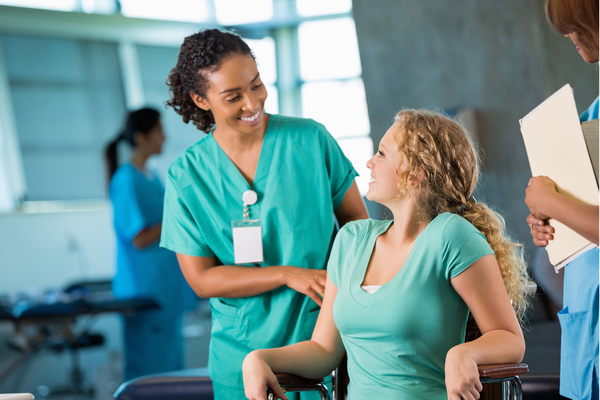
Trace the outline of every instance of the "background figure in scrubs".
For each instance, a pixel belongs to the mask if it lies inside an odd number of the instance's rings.
[[[242,361],[249,352],[258,348],[281,346],[310,338],[321,304],[326,279],[325,264],[336,230],[336,218],[340,225],[368,216],[354,179],[357,174],[337,143],[322,125],[312,120],[265,114],[264,107],[267,94],[250,48],[239,36],[217,30],[207,30],[187,37],[181,47],[177,63],[167,80],[172,96],[168,104],[187,122],[192,121],[198,129],[208,134],[171,163],[166,184],[165,209],[161,245],[176,252],[184,277],[199,296],[211,299],[212,321],[209,367],[216,399],[245,399],[242,380]],[[235,265],[232,222],[242,220],[244,212],[243,193],[250,189],[257,194],[257,202],[248,206],[249,218],[260,220],[264,260]]]
[[[147,108],[128,113],[123,131],[107,147],[105,151],[109,180],[109,196],[113,207],[117,249],[117,270],[111,286],[116,298],[122,298],[140,296],[151,297],[157,300],[161,308],[157,310],[137,312],[134,316],[124,316],[125,381],[141,375],[183,369],[183,341],[181,333],[182,315],[186,308],[193,305],[195,296],[179,270],[175,254],[159,246],[163,212],[164,188],[157,176],[146,168],[148,158],[161,152],[165,138],[158,110]],[[133,149],[130,161],[118,167],[117,144],[121,141],[127,142]]]
[[[558,314],[562,330],[561,344],[560,395],[574,399],[598,399],[600,381],[599,376],[599,250],[597,248],[585,252],[564,268],[563,308]],[[546,246],[553,237],[554,229],[544,221],[551,217],[566,225],[595,244],[599,244],[599,207],[582,204],[565,197],[556,191],[555,184],[545,176],[531,178],[527,187],[525,201],[531,213],[527,218],[527,222],[530,226],[534,244],[541,247]],[[546,5],[547,16],[551,25],[559,32],[572,40],[583,60],[588,63],[597,64],[599,60],[599,0],[547,0]],[[598,97],[580,117],[581,122],[599,118],[599,100]]]

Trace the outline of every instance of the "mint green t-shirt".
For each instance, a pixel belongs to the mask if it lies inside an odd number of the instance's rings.
[[[259,268],[265,266],[287,265],[312,269],[324,269],[335,232],[335,211],[339,206],[357,174],[335,140],[322,125],[313,120],[271,115],[268,124],[252,188],[210,134],[184,152],[171,164],[167,179],[161,245],[177,253],[203,257],[216,257],[221,265],[234,265],[231,221],[243,219],[243,193],[251,188],[259,196],[256,204],[250,206],[250,218],[261,221],[264,262],[246,266]],[[319,310],[315,302],[306,296],[284,286],[261,295],[244,298],[211,298],[212,328],[209,356],[209,368],[212,379],[225,387],[243,388],[241,362],[249,352],[255,349],[278,347],[310,339]]]
[[[368,294],[361,286],[377,237],[388,229],[393,221],[362,220],[346,224],[337,235],[328,264],[328,274],[338,290],[333,309],[333,316],[348,355],[348,370],[350,382],[348,399],[364,399],[373,397],[389,399],[446,399],[444,368],[446,355],[449,349],[464,341],[468,310],[466,304],[451,286],[450,281],[483,256],[493,253],[484,236],[470,223],[458,215],[445,213],[436,217],[417,238],[409,257],[396,275],[373,294]]]

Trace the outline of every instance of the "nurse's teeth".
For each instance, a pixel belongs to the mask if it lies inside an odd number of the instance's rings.
[[[241,117],[240,119],[245,122],[252,122],[256,120],[259,116],[260,115],[260,111],[258,112],[252,116],[248,117]]]

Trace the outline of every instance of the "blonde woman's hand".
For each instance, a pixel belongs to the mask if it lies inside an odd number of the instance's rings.
[[[324,270],[319,270],[290,266],[284,266],[284,281],[285,285],[298,292],[308,296],[320,306],[322,305],[322,299],[324,296],[327,277],[327,272]]]
[[[243,366],[243,379],[245,394],[249,400],[266,400],[266,392],[267,388],[271,388],[275,395],[275,399],[289,400],[284,391],[280,386],[274,374],[269,366],[260,355],[260,351],[253,351],[244,359]]]
[[[480,398],[480,393],[483,388],[479,378],[479,374],[476,362],[473,359],[467,352],[461,351],[460,345],[451,349],[446,356],[445,371],[445,380],[448,396],[448,400],[475,400]]]

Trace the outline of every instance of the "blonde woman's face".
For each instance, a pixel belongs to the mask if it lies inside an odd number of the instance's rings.
[[[397,172],[401,160],[401,156],[398,150],[396,135],[401,133],[400,127],[396,124],[389,129],[381,140],[378,149],[375,154],[367,163],[367,167],[371,172],[371,176],[367,198],[368,199],[385,205],[398,195],[398,186],[399,178]]]
[[[599,61],[592,51],[585,46],[581,41],[578,33],[574,32],[563,35],[569,39],[570,38],[574,45],[575,45],[577,50],[586,63],[595,63]]]

